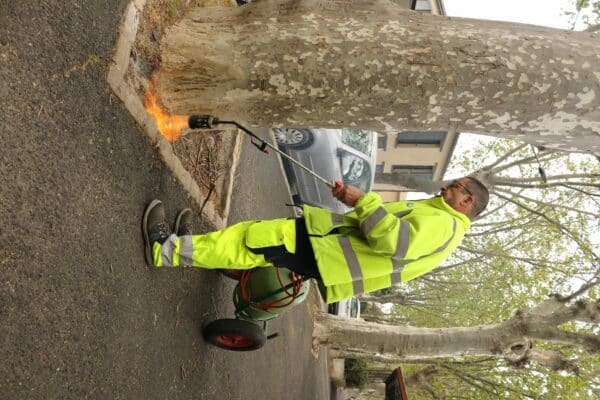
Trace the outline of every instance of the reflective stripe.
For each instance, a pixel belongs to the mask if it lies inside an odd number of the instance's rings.
[[[400,225],[395,253],[392,257],[393,272],[392,273],[392,284],[396,284],[401,281],[400,276],[405,264],[404,258],[405,258],[408,249],[410,238],[410,224],[406,221],[400,219]]]
[[[400,226],[395,254],[392,257],[393,270],[391,276],[391,281],[392,285],[398,285],[401,281],[401,273],[404,268],[405,264],[404,258],[408,249],[410,238],[410,224],[406,221],[400,220]],[[400,219],[411,213],[413,210],[406,210],[399,212],[393,214]]]
[[[366,218],[364,219],[360,225],[360,229],[363,235],[367,236],[372,229],[385,217],[389,214],[387,212],[383,206],[379,206],[377,209]]]
[[[398,270],[394,270],[391,275],[391,284],[394,285],[399,285],[397,284],[401,283],[401,273],[404,266],[402,263],[402,267]]]
[[[344,221],[343,220],[343,214],[331,213],[332,220],[332,224],[335,225],[342,225]]]
[[[173,253],[175,246],[175,242],[177,239],[177,235],[173,234],[168,237],[168,239],[161,245],[161,258],[163,267],[173,267]]]
[[[183,236],[180,236],[180,266],[188,266],[192,265],[192,260],[194,248],[193,247],[193,241],[191,235],[187,235]]]
[[[354,295],[362,294],[364,292],[362,271],[356,254],[353,249],[348,237],[340,236],[338,240],[341,247],[347,264],[349,268],[353,283],[353,287]]]
[[[453,232],[451,237],[441,246],[432,252],[428,254],[422,256],[416,259],[410,260],[404,260],[396,258],[398,254],[398,249],[400,248],[401,236],[403,228],[401,226],[401,230],[399,234],[398,245],[396,252],[392,258],[393,267],[393,271],[391,275],[392,284],[397,284],[401,282],[401,273],[405,265],[412,262],[417,261],[421,259],[441,252],[445,250],[449,245],[454,238],[456,233],[456,228],[457,224],[455,218],[453,218]],[[406,248],[404,251],[404,256],[407,250],[408,244],[408,239],[407,237]],[[401,221],[401,223],[404,222],[406,223],[406,221]]]

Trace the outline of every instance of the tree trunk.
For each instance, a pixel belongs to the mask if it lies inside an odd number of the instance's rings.
[[[409,175],[397,173],[375,173],[375,182],[379,184],[391,184],[397,186],[401,186],[412,191],[421,192],[432,194],[439,192],[441,187],[449,182],[439,181],[417,178]]]
[[[361,321],[340,318],[323,313],[317,313],[315,321],[315,329],[312,336],[321,344],[327,345],[346,357],[361,358],[360,354],[390,353],[406,361],[427,358],[465,356],[497,355],[514,344],[523,342],[523,338],[514,335],[509,326],[495,325],[480,326],[469,328],[418,328],[410,326],[395,326],[369,323]]]
[[[500,356],[515,359],[523,358],[531,348],[531,340],[540,340],[569,344],[581,347],[593,353],[600,352],[600,336],[563,331],[557,327],[569,321],[596,321],[600,315],[600,304],[596,302],[578,303],[569,307],[556,296],[527,312],[519,312],[511,318],[499,324],[470,327],[442,328],[418,328],[410,326],[393,326],[376,324],[342,318],[316,311],[313,337],[316,344],[329,345],[335,352],[337,357],[354,358],[366,357],[372,359],[372,355],[383,355],[378,361],[389,361],[400,359],[408,361],[429,358],[441,358],[463,356]]]
[[[163,43],[160,83],[160,95],[168,109],[177,114],[209,113],[221,118],[232,118],[256,126],[352,127],[388,132],[403,130],[450,129],[523,139],[528,142],[567,150],[600,153],[600,55],[597,35],[589,32],[562,31],[536,26],[435,16],[405,10],[385,0],[261,0],[239,8],[197,8],[168,32]]]

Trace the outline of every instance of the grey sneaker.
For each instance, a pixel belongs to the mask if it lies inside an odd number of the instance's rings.
[[[152,246],[154,242],[164,243],[170,234],[169,228],[166,222],[165,214],[163,205],[161,201],[154,199],[146,208],[143,218],[143,223],[142,228],[145,245],[145,253],[146,263],[149,265],[154,265],[152,254]]]
[[[192,223],[193,213],[190,208],[185,208],[178,213],[175,221],[173,231],[178,235],[176,236],[192,235]]]

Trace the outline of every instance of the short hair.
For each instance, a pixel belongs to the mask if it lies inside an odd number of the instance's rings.
[[[467,182],[466,187],[472,194],[475,200],[471,212],[470,218],[474,219],[478,216],[484,211],[488,204],[489,200],[489,192],[485,185],[477,179],[471,176],[467,176],[468,181]]]

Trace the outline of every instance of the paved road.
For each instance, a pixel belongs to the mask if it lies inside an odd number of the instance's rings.
[[[0,169],[0,369],[0,399],[327,399],[329,390],[323,357],[317,360],[310,355],[310,320],[304,304],[272,324],[283,336],[256,353],[238,354],[208,347],[201,338],[200,327],[215,318],[231,315],[231,282],[215,273],[197,270],[152,271],[144,265],[140,224],[143,206],[155,196],[164,199],[170,215],[189,204],[187,197],[160,161],[144,135],[107,88],[105,80],[120,17],[127,2],[118,0],[80,0],[16,1],[0,0]],[[275,158],[245,147],[230,220],[291,215],[285,206],[286,196]]]

